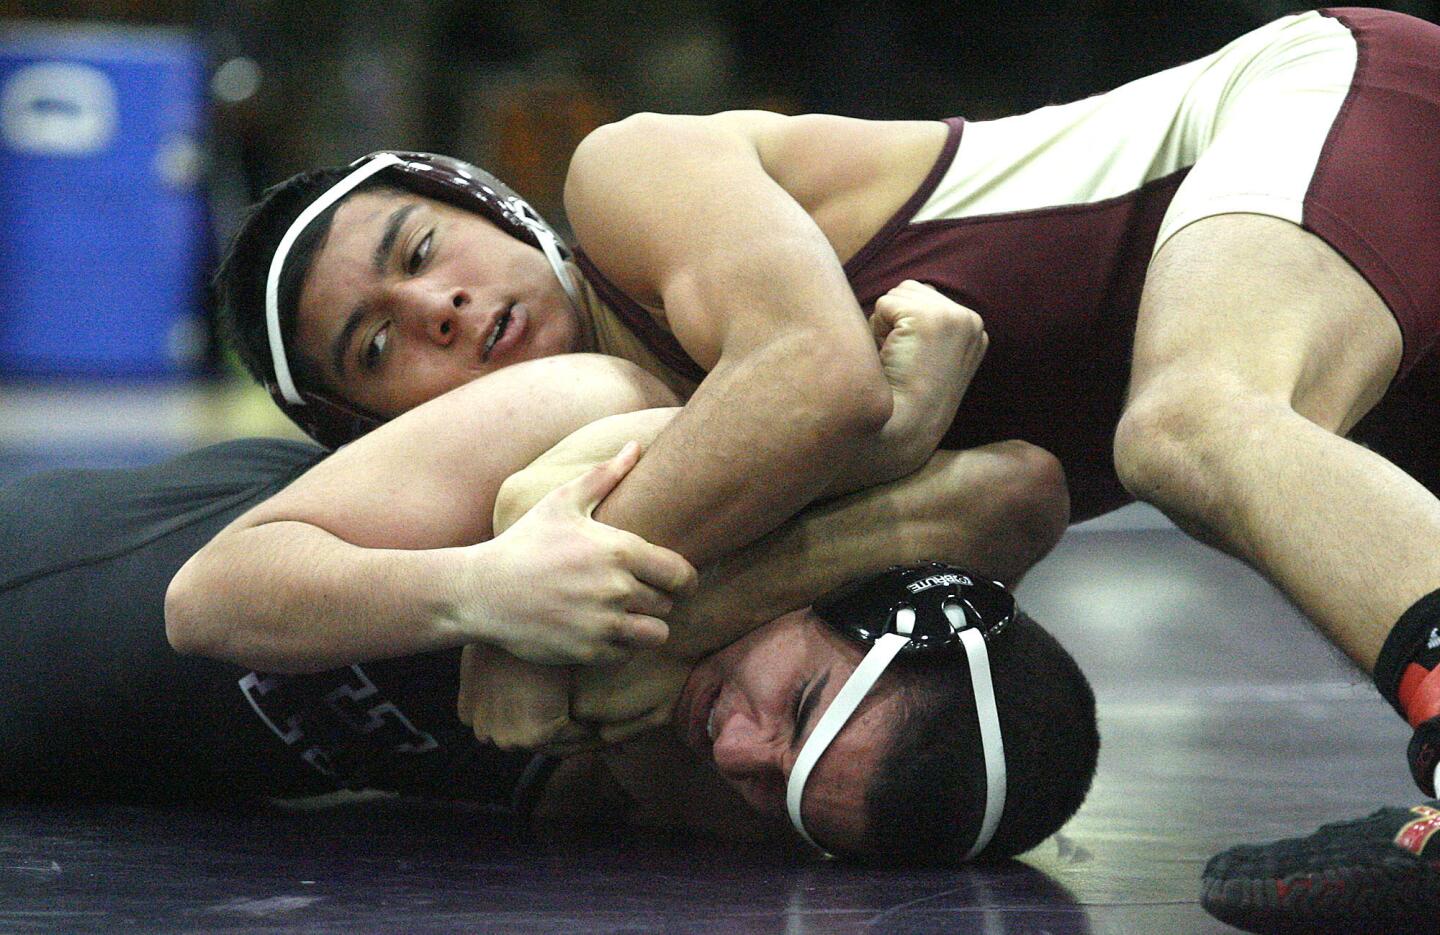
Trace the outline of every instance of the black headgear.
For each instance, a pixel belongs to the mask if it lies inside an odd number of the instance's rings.
[[[908,642],[900,651],[906,655],[941,651],[964,652],[958,632],[966,627],[976,628],[989,643],[1013,621],[1016,613],[1015,599],[1002,584],[972,575],[952,566],[932,562],[907,566],[894,566],[879,574],[847,584],[824,595],[812,605],[816,614],[837,631],[869,647],[886,633],[895,633],[899,611],[909,607],[915,614]],[[964,625],[957,627],[954,611],[958,610]]]
[[[1013,597],[1000,583],[977,577],[955,567],[935,562],[897,567],[835,590],[814,602],[813,611],[834,630],[871,648],[816,724],[797,757],[787,783],[787,807],[793,826],[806,840],[815,843],[804,827],[800,811],[808,774],[893,659],[900,654],[958,654],[967,660],[976,702],[986,770],[986,805],[983,820],[966,858],[974,857],[988,844],[1003,813],[1006,781],[1003,745],[990,674],[987,646],[1014,620],[1017,610]]]

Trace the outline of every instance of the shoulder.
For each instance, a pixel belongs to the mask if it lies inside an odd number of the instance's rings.
[[[641,113],[595,130],[581,143],[572,160],[566,184],[566,204],[577,230],[585,225],[647,224],[647,212],[659,210],[669,216],[675,205],[654,204],[653,186],[645,181],[653,172],[684,173],[688,164],[711,164],[727,151],[758,168],[813,218],[843,259],[848,257],[897,211],[925,179],[944,147],[949,130],[941,121],[873,121],[828,114],[784,115],[762,111],[733,111],[704,116]]]
[[[703,115],[638,113],[591,131],[575,151],[569,171],[571,177],[632,165],[635,158],[654,158],[655,154],[703,143],[729,142],[752,150],[772,175],[786,175],[821,165],[840,178],[856,181],[872,177],[875,171],[892,171],[897,156],[931,161],[943,145],[948,129],[940,121],[875,121],[828,114],[785,115],[767,111],[746,110]]]

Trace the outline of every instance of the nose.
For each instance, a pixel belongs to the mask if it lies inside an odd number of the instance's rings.
[[[454,343],[459,335],[462,312],[470,303],[470,297],[464,290],[458,289],[442,292],[416,289],[404,292],[399,298],[400,318],[407,328],[437,346],[447,347]]]
[[[719,773],[737,789],[750,806],[765,814],[775,814],[783,810],[783,771],[780,759],[780,748],[761,727],[748,719],[740,712],[736,712],[719,725],[712,745],[712,758]]]

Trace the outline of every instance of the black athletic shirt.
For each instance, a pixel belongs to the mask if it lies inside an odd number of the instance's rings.
[[[165,641],[163,610],[164,590],[179,567],[233,518],[286,485],[325,455],[312,445],[273,439],[249,439],[215,445],[141,470],[54,470],[0,487],[0,793],[161,800],[311,795],[346,788],[377,788],[462,799],[509,809],[541,784],[547,761],[480,746],[453,713],[458,680],[458,651],[373,662],[309,676],[273,676],[206,659],[178,656]]]

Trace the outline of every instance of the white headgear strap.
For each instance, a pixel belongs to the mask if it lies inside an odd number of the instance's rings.
[[[285,261],[296,240],[318,216],[375,174],[391,166],[400,164],[404,161],[394,154],[382,153],[369,160],[342,179],[301,212],[287,230],[276,249],[268,272],[265,295],[268,338],[278,387],[286,400],[295,405],[304,405],[304,399],[299,393],[292,379],[281,332],[278,295],[280,278]]]
[[[279,284],[285,261],[296,240],[317,217],[370,178],[389,167],[404,164],[405,160],[393,153],[380,153],[370,158],[338,182],[302,211],[286,231],[275,251],[267,275],[265,296],[267,331],[277,385],[284,399],[295,405],[306,405],[292,378],[281,331],[279,307]],[[533,233],[564,290],[573,310],[578,314],[583,310],[583,302],[562,257],[556,236],[527,203],[516,200],[512,206],[523,224]]]
[[[805,840],[823,851],[805,829],[801,815],[804,788],[812,769],[894,658],[908,644],[915,617],[913,609],[901,608],[896,615],[896,632],[883,635],[872,646],[820,719],[802,747],[790,774],[787,787],[787,808],[793,826]],[[986,770],[986,806],[979,833],[965,857],[967,861],[979,854],[992,838],[1004,809],[1006,777],[1003,743],[988,662],[988,653],[984,638],[976,628],[964,628],[963,611],[956,605],[945,605],[945,614],[958,633],[965,650],[975,698]]]
[[[564,290],[574,312],[578,315],[582,313],[584,306],[582,299],[560,252],[558,241],[554,233],[527,203],[517,202],[514,206],[518,217],[536,238],[553,271]]]

